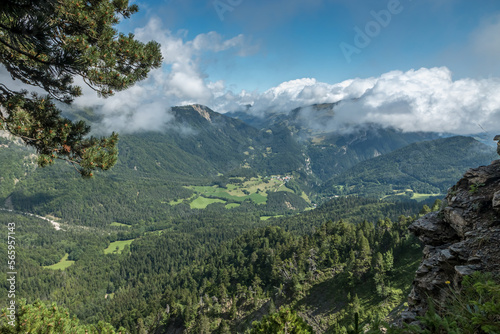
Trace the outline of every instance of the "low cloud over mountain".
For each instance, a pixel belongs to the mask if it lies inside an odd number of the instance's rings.
[[[246,109],[246,105],[252,105],[250,112],[262,117],[271,112],[288,112],[295,108],[320,103],[341,102],[335,108],[335,118],[332,124],[322,124],[332,129],[369,122],[397,128],[407,131],[426,131],[468,134],[482,132],[483,128],[492,135],[496,134],[500,118],[500,78],[495,77],[483,79],[465,78],[453,79],[452,72],[446,67],[424,68],[405,71],[392,71],[376,77],[350,79],[335,84],[320,82],[313,78],[303,78],[284,82],[263,92],[253,91],[234,91],[221,80],[212,82],[204,69],[208,60],[222,61],[237,57],[244,57],[256,52],[258,47],[243,35],[227,38],[215,32],[200,34],[189,40],[187,31],[173,32],[162,27],[160,20],[152,18],[145,27],[136,29],[134,34],[141,40],[148,41],[153,39],[161,43],[164,60],[163,67],[152,72],[148,78],[127,90],[107,99],[100,99],[89,89],[85,89],[85,95],[76,101],[77,107],[90,106],[103,115],[103,123],[93,128],[129,132],[151,130],[164,131],[172,118],[168,111],[171,106],[201,103],[221,113]],[[2,68],[0,75],[5,83],[9,84],[8,74]]]
[[[79,100],[78,104],[97,106],[104,116],[104,126],[109,129],[132,132],[149,129],[162,130],[171,118],[166,112],[171,106],[197,103],[204,104],[221,113],[243,109],[247,105],[252,105],[251,111],[257,115],[263,116],[269,112],[288,112],[297,107],[320,103],[342,102],[336,107],[336,121],[326,126],[345,128],[345,124],[353,125],[368,122],[399,128],[405,131],[428,131],[467,134],[482,132],[482,128],[495,134],[500,118],[500,78],[479,79],[465,78],[454,80],[451,71],[445,67],[389,72],[376,77],[352,79],[333,84],[320,82],[313,78],[303,78],[285,82],[264,92],[232,91],[221,81],[210,81],[202,66],[205,57],[215,54],[219,57],[240,57],[255,52],[256,45],[251,45],[245,36],[241,35],[227,39],[214,32],[198,35],[192,40],[186,40],[187,32],[174,33],[161,27],[160,20],[152,19],[147,26],[135,31],[137,37],[146,40],[154,39],[160,42],[165,59],[163,68],[152,73],[149,78],[130,89],[106,100],[94,98],[89,99],[90,94]]]

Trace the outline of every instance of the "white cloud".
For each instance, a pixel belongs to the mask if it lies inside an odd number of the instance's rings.
[[[215,32],[204,33],[187,41],[187,31],[172,32],[163,28],[159,19],[151,19],[146,26],[135,31],[136,38],[144,41],[155,40],[161,43],[164,59],[163,68],[152,71],[147,79],[126,90],[106,99],[100,99],[77,78],[77,83],[85,88],[85,95],[76,101],[77,106],[92,106],[104,116],[103,122],[93,128],[127,132],[151,130],[163,131],[172,117],[168,111],[172,106],[196,103],[204,104],[219,112],[242,110],[247,105],[252,105],[252,111],[259,115],[269,112],[288,112],[294,108],[319,103],[341,102],[335,109],[335,117],[332,124],[323,124],[333,129],[369,122],[398,128],[407,131],[429,131],[468,134],[480,132],[482,127],[493,134],[500,133],[500,78],[476,79],[468,78],[453,80],[451,71],[446,67],[411,70],[406,72],[394,71],[370,78],[356,78],[333,84],[320,82],[313,78],[305,78],[287,81],[262,93],[243,90],[239,92],[229,90],[222,81],[212,82],[199,66],[207,53],[233,52],[232,56],[246,53],[253,48],[242,35],[226,39]],[[483,34],[476,39],[478,50],[494,53],[498,51],[498,43],[488,44],[489,40],[496,40],[498,34],[490,33],[500,29],[499,20],[485,26]],[[6,71],[0,67],[0,77],[8,78]]]
[[[365,122],[372,122],[399,128],[405,131],[424,131],[447,132],[462,134],[468,134],[480,132],[480,125],[489,131],[499,131],[500,127],[496,121],[500,115],[500,82],[498,78],[479,80],[469,79],[453,80],[451,72],[446,68],[421,69],[405,72],[395,71],[384,74],[376,80],[372,88],[367,90],[357,101],[348,101],[341,104],[338,109],[339,121],[354,123]]]
[[[192,42],[193,48],[196,50],[210,50],[216,52],[218,52],[237,47],[243,47],[245,44],[245,37],[241,34],[231,39],[227,40],[223,40],[221,35],[213,31],[206,34],[201,34],[197,36]]]
[[[362,79],[358,78],[335,84],[322,83],[310,78],[299,79],[285,82],[261,94],[244,92],[238,96],[227,94],[220,98],[232,97],[226,106],[221,100],[216,109],[223,111],[234,109],[236,105],[251,104],[255,113],[259,115],[271,111],[287,112],[297,107],[311,105],[317,103],[328,103],[341,102],[335,109],[335,117],[332,124],[322,124],[332,129],[366,123],[376,123],[401,129],[405,131],[422,131],[449,132],[459,134],[469,134],[481,132],[481,127],[495,134],[500,130],[500,78],[493,78],[480,80],[470,79],[453,80],[451,71],[446,67],[412,70],[406,72],[392,71],[375,78]]]
[[[147,79],[138,83],[133,87],[106,99],[98,99],[93,92],[83,84],[81,86],[85,88],[84,96],[76,100],[75,104],[79,106],[92,106],[103,115],[104,120],[99,129],[127,132],[150,130],[162,131],[171,118],[168,112],[171,106],[197,103],[210,105],[216,99],[224,94],[224,82],[211,82],[199,67],[202,57],[208,52],[217,53],[233,49],[238,55],[245,55],[252,51],[255,47],[249,44],[243,35],[239,35],[233,38],[225,39],[215,31],[198,35],[192,40],[186,41],[187,31],[181,31],[174,33],[162,27],[161,21],[157,18],[152,18],[146,26],[135,30],[135,37],[144,42],[154,40],[161,44],[161,51],[164,59],[162,68],[153,70]]]

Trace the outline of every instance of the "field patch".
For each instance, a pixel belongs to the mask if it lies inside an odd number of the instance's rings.
[[[255,193],[248,196],[254,203],[259,204],[265,204],[267,201],[267,195],[265,196],[262,194]]]
[[[130,245],[135,239],[132,239],[128,240],[124,240],[112,242],[104,251],[105,254],[121,254],[121,253],[126,245]]]
[[[188,201],[193,199],[198,195],[194,194],[191,197],[187,198],[182,198],[168,202],[169,205],[174,206],[183,203],[184,201]],[[160,202],[163,203],[167,203],[165,202]]]
[[[250,200],[257,204],[265,204],[267,201],[267,192],[271,192],[284,191],[293,192],[293,190],[287,188],[285,183],[275,178],[263,177],[256,177],[241,183],[228,183],[225,188],[218,186],[189,186],[185,188],[193,190],[196,194],[200,196],[191,202],[191,208],[205,208],[207,204],[205,206],[206,198],[219,199],[221,203],[225,200],[240,203],[246,200]],[[242,181],[246,180],[243,178],[233,178]],[[176,200],[169,204],[178,204]],[[226,208],[236,207],[234,205]]]
[[[209,205],[215,203],[226,203],[226,201],[220,199],[210,198],[202,197],[204,196],[200,196],[190,203],[191,208],[194,209],[204,209]]]
[[[277,191],[279,187],[283,185],[283,182],[279,181],[275,179],[263,178],[260,177],[256,178],[252,178],[241,185],[237,185],[228,189],[230,194],[236,196],[245,196],[249,194],[260,193],[261,191],[265,196],[265,191]]]
[[[230,203],[225,206],[226,209],[230,209],[235,208],[240,206],[240,204],[238,203]]]
[[[74,264],[75,261],[71,261],[67,260],[69,255],[67,252],[64,257],[57,263],[49,266],[44,266],[43,268],[54,270],[64,270],[70,266]]]
[[[440,196],[444,196],[444,194],[429,194],[417,193],[413,193],[411,199],[413,199],[419,202],[423,201],[429,198],[429,197]]]
[[[111,226],[122,227],[126,227],[130,228],[132,226],[130,225],[116,222],[114,222],[110,224]]]
[[[265,221],[269,219],[274,218],[283,217],[283,215],[277,215],[275,216],[262,216],[261,215],[260,220]]]
[[[178,200],[173,200],[168,203],[169,205],[174,206],[179,204],[183,202],[185,200],[183,199],[176,199]]]

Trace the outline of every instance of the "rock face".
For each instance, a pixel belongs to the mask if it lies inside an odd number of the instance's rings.
[[[413,323],[417,316],[423,316],[428,308],[427,301],[429,297],[436,301],[443,301],[447,280],[456,287],[459,287],[463,277],[469,275],[475,271],[496,272],[500,271],[500,160],[496,160],[489,165],[467,171],[462,179],[454,186],[450,188],[440,211],[431,213],[421,218],[410,226],[410,230],[425,244],[422,263],[416,273],[411,292],[408,299],[409,306],[407,311],[402,314],[403,321]]]

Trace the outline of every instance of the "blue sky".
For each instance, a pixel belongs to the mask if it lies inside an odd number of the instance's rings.
[[[134,32],[138,39],[144,41],[155,40],[162,44],[163,68],[151,72],[149,77],[126,91],[104,100],[96,97],[94,92],[87,89],[83,98],[76,101],[80,105],[93,107],[104,115],[104,129],[121,131],[166,130],[172,117],[168,110],[172,105],[203,104],[220,113],[243,110],[248,104],[255,115],[264,115],[270,112],[288,112],[294,108],[319,103],[341,102],[336,109],[335,126],[373,122],[407,131],[429,131],[471,134],[485,130],[494,134],[500,133],[500,2],[496,0],[307,0],[159,0],[155,1],[135,0],[141,11],[119,25],[121,32]]]
[[[215,31],[227,39],[241,34],[245,35],[255,47],[252,54],[240,58],[231,52],[214,55],[206,54],[203,65],[204,72],[213,80],[225,80],[227,85],[240,89],[264,91],[285,81],[305,77],[313,77],[323,82],[339,82],[350,78],[376,76],[389,71],[447,66],[456,77],[485,77],[498,74],[498,66],[484,69],[479,66],[470,66],[470,58],[465,57],[464,52],[469,53],[470,44],[475,32],[490,20],[496,20],[500,12],[500,2],[493,0],[401,0],[349,1],[293,0],[281,1],[245,0],[195,1],[185,0],[139,1],[140,11],[120,29],[131,29],[144,25],[153,16],[159,17],[164,27],[174,32],[187,29],[186,39],[193,39],[199,34]],[[381,30],[359,54],[353,54],[348,64],[339,45],[343,42],[354,46],[355,26],[363,30],[374,20],[372,13],[387,10],[390,4],[398,4],[399,13],[391,15],[389,24]]]

